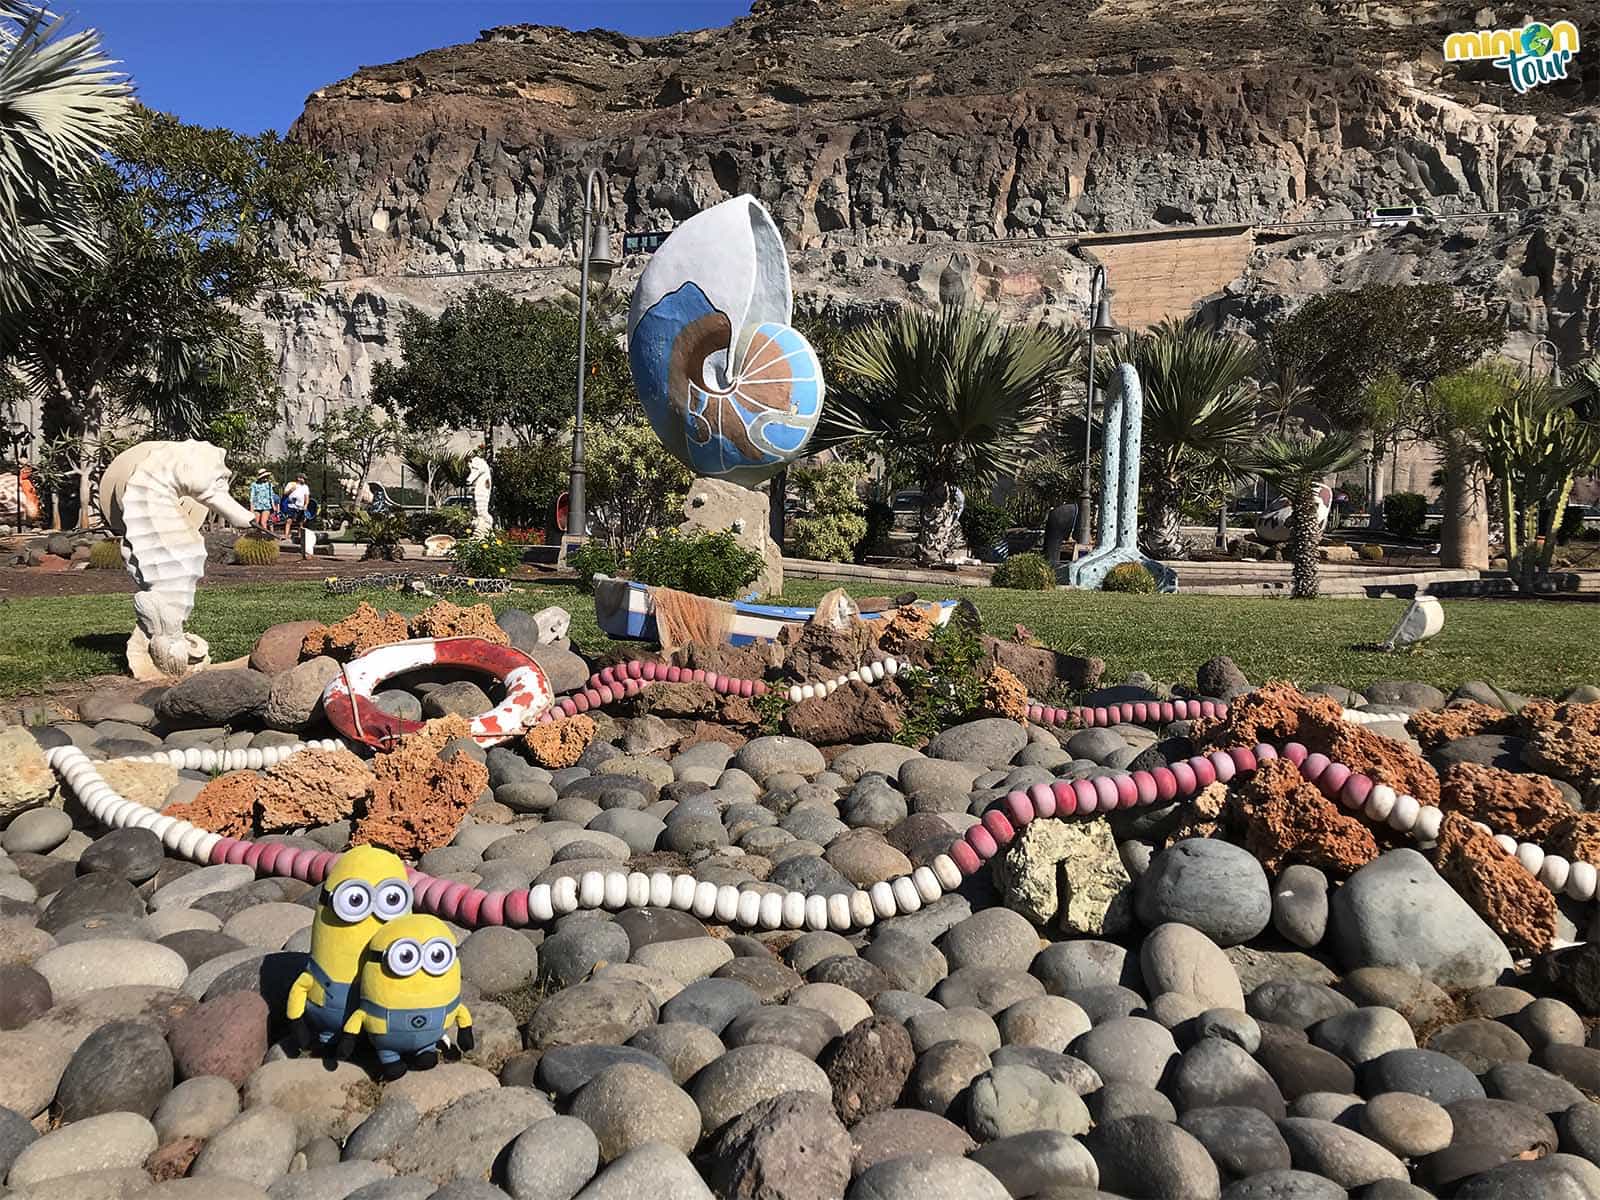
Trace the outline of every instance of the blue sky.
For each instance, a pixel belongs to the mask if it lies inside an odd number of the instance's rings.
[[[145,103],[189,121],[255,133],[271,127],[284,132],[300,112],[307,94],[351,74],[359,66],[386,63],[438,46],[475,41],[481,28],[521,22],[585,28],[600,26],[645,36],[721,25],[748,12],[749,0],[52,0],[52,10],[102,30],[107,50],[133,75]]]

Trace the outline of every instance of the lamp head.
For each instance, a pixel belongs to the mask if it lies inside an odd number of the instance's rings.
[[[1112,318],[1109,296],[1102,293],[1097,304],[1091,329],[1091,336],[1096,344],[1105,345],[1113,341],[1120,331]]]
[[[617,264],[612,253],[611,234],[603,213],[596,221],[593,227],[587,257],[591,276],[604,288]]]

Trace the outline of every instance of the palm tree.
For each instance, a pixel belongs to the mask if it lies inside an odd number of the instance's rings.
[[[948,559],[959,541],[957,489],[963,485],[986,490],[1003,476],[1014,474],[1048,421],[1055,394],[1071,370],[1075,351],[1059,329],[1007,324],[989,310],[948,305],[936,313],[906,308],[846,334],[834,356],[846,379],[830,404],[828,434],[836,441],[854,442],[883,455],[892,472],[919,481],[923,490],[919,552],[933,562]]]
[[[1292,505],[1290,548],[1293,559],[1293,598],[1315,598],[1319,590],[1319,566],[1318,549],[1323,531],[1318,518],[1317,492],[1324,478],[1347,468],[1360,457],[1360,450],[1352,434],[1342,432],[1313,435],[1266,435],[1250,457],[1249,469],[1267,479]]]
[[[1262,418],[1272,426],[1272,432],[1281,435],[1287,432],[1290,421],[1296,417],[1298,412],[1313,403],[1315,392],[1295,366],[1276,362],[1257,385],[1258,410]]]
[[[65,274],[77,263],[99,257],[102,233],[85,205],[80,185],[111,144],[127,127],[132,111],[128,82],[102,53],[98,36],[92,29],[63,36],[59,20],[28,0],[0,0],[0,319],[26,308],[42,281]]]
[[[1157,558],[1183,558],[1188,551],[1180,533],[1185,478],[1238,456],[1256,433],[1256,396],[1250,382],[1258,356],[1249,344],[1194,325],[1168,319],[1144,334],[1126,335],[1113,347],[1109,363],[1101,369],[1102,380],[1109,386],[1117,364],[1130,361],[1137,369],[1144,394],[1143,427],[1143,474],[1149,497],[1142,540],[1148,553]]]

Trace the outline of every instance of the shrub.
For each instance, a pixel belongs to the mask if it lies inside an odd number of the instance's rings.
[[[895,514],[892,505],[878,501],[867,503],[865,517],[865,532],[854,548],[854,561],[861,562],[869,555],[880,552],[887,544],[894,525]]]
[[[734,599],[758,576],[764,564],[761,555],[739,545],[730,532],[700,532],[688,535],[670,529],[640,539],[629,559],[630,572],[636,581],[721,599]]]
[[[1016,476],[1014,489],[1005,501],[1008,513],[1017,525],[1033,528],[1042,526],[1052,508],[1073,498],[1077,493],[1081,476],[1081,467],[1058,452],[1050,452],[1031,459]]]
[[[969,499],[964,507],[960,520],[962,532],[969,548],[979,557],[990,556],[1003,543],[1010,524],[1009,514],[1003,509],[984,500]]]
[[[1427,501],[1425,496],[1411,492],[1395,492],[1383,498],[1383,516],[1385,527],[1398,537],[1413,538],[1422,532],[1427,520]]]
[[[522,548],[508,541],[500,531],[491,530],[481,537],[469,537],[458,540],[452,551],[452,558],[462,573],[472,578],[496,578],[507,575],[521,562]]]
[[[1129,562],[1118,565],[1108,572],[1102,584],[1102,590],[1110,592],[1145,594],[1154,593],[1157,589],[1156,580],[1142,564]]]
[[[1383,560],[1386,551],[1381,545],[1373,544],[1365,544],[1359,547],[1358,554],[1361,559],[1371,561]]]
[[[1024,590],[1052,590],[1057,582],[1055,573],[1041,554],[1028,552],[1012,556],[996,567],[992,577],[992,586]]]
[[[404,558],[404,549],[401,543],[406,534],[406,517],[398,512],[379,514],[363,512],[358,514],[352,524],[352,533],[355,541],[367,543],[362,559],[392,561]]]
[[[516,526],[544,526],[559,493],[567,487],[570,455],[565,439],[551,438],[536,446],[513,445],[504,447],[496,453],[493,469],[492,509],[502,524]]]
[[[256,531],[243,533],[234,543],[233,552],[235,560],[239,565],[256,566],[272,565],[277,559],[281,548],[276,537]]]
[[[789,487],[800,500],[808,515],[795,519],[792,539],[794,552],[800,557],[826,561],[849,561],[868,530],[864,505],[855,489],[862,473],[860,465],[852,462],[835,462],[816,466],[791,469],[788,476]]]
[[[121,553],[120,540],[107,538],[96,542],[90,549],[88,564],[90,569],[119,569],[125,565]]]
[[[473,514],[460,506],[450,505],[423,512],[413,512],[405,516],[405,529],[413,540],[422,541],[428,537],[441,534],[459,538],[470,535],[473,524]]]
[[[593,593],[595,575],[615,576],[619,568],[618,556],[609,545],[599,542],[587,542],[567,555],[567,566],[577,573],[580,590],[586,593]]]

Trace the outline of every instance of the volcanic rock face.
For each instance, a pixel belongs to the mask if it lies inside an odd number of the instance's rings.
[[[666,229],[727,196],[750,191],[769,206],[789,242],[801,310],[974,296],[1032,316],[1076,309],[1090,269],[1075,235],[1170,226],[1348,219],[1372,206],[1416,200],[1445,213],[1560,206],[1516,227],[1370,231],[1258,244],[1222,301],[1222,313],[1249,327],[1310,290],[1380,279],[1446,279],[1489,301],[1526,340],[1547,332],[1570,352],[1596,343],[1595,238],[1572,207],[1592,191],[1600,143],[1583,109],[1595,96],[1595,72],[1518,97],[1493,70],[1442,64],[1444,34],[1478,27],[1475,5],[1317,2],[997,4],[996,0],[761,0],[733,26],[652,40],[522,25],[487,31],[479,41],[364,70],[313,95],[292,136],[331,155],[340,179],[312,217],[280,232],[280,243],[311,271],[335,280],[313,301],[282,297],[265,316],[297,427],[315,394],[364,397],[373,363],[392,356],[402,304],[435,311],[481,277],[417,278],[447,272],[514,269],[493,281],[523,295],[558,295],[573,283],[584,170],[598,164],[609,172],[613,228]],[[643,260],[632,260],[615,283],[624,295]]]

